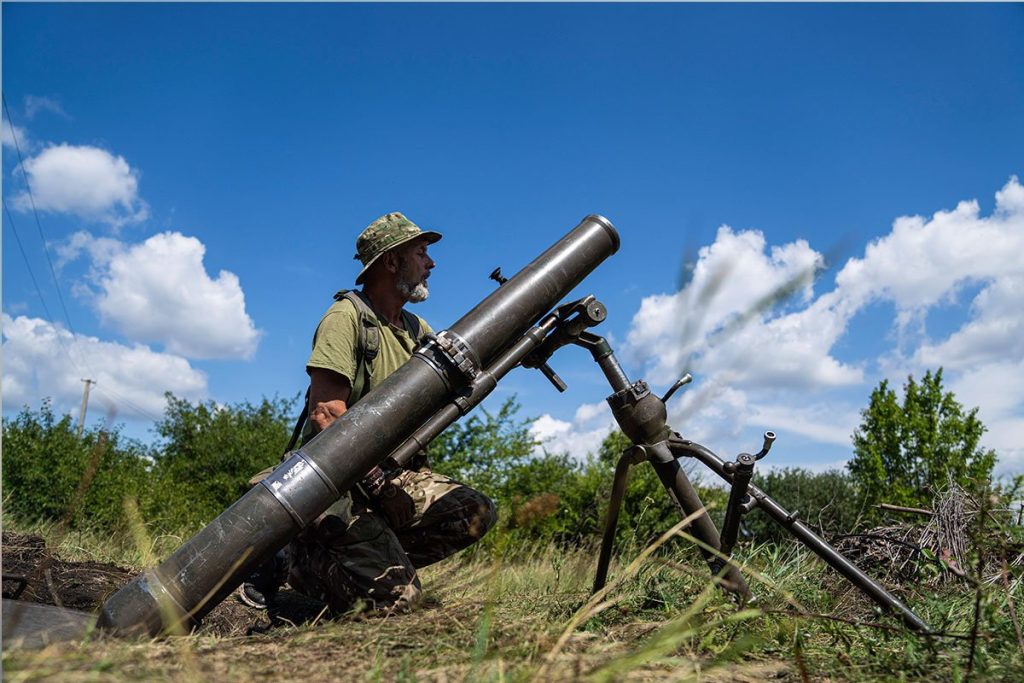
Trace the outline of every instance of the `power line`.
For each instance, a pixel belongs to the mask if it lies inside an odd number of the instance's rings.
[[[17,135],[16,128],[7,103],[5,95],[1,95],[4,111],[11,126],[11,134],[22,170],[25,175],[25,183],[30,202],[43,247],[60,304],[70,331],[74,336],[75,332],[63,298],[52,260],[49,252],[37,210],[32,190],[25,167],[23,157]]]
[[[47,306],[40,287],[31,268],[30,263],[5,200],[3,206],[34,286],[40,298],[47,320],[56,331],[56,338],[78,373],[83,374],[71,352],[70,346],[66,345]],[[42,228],[31,187],[26,174],[25,184],[36,223],[59,301],[73,341],[77,340],[77,336],[67,310]],[[135,412],[157,422],[160,418],[111,389],[93,382],[100,391],[109,395]],[[8,106],[5,95],[2,95],[2,105],[7,118],[11,125],[11,132],[19,160],[19,164],[24,172],[24,160],[17,137],[15,125]],[[96,376],[84,355],[82,361],[92,376]]]
[[[140,415],[156,422],[163,418],[136,404],[117,392],[98,383],[94,387],[101,392],[109,395],[115,400],[125,405]]]
[[[45,315],[47,321],[55,331],[55,335],[59,345],[61,346],[65,354],[80,375],[81,371],[71,352],[70,346],[66,345],[59,329],[53,319],[39,285],[35,277],[25,250],[21,241],[11,214],[5,200],[4,199],[3,204],[5,213],[8,219],[8,224],[11,228],[15,236],[20,251],[33,284],[40,299]]]
[[[14,234],[15,238],[33,285],[38,295],[47,319],[53,324],[51,315],[40,287],[37,281],[19,235],[5,199],[3,201],[3,208],[8,220],[8,224]]]

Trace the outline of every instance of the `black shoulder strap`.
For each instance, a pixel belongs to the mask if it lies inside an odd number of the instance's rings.
[[[376,317],[362,293],[352,290],[340,290],[333,295],[334,301],[350,300],[359,314],[359,328],[357,342],[356,370],[349,399],[350,405],[360,398],[368,385],[369,365],[379,353],[380,343],[379,329],[373,321]],[[310,389],[307,388],[302,410],[293,429],[291,437],[285,450],[285,455],[297,445],[308,416]]]
[[[294,449],[300,438],[303,428],[308,417],[310,388],[307,388],[303,402],[303,406],[292,432],[290,439],[282,456],[282,458]]]
[[[357,355],[357,366],[348,404],[352,405],[363,395],[369,384],[370,365],[378,355],[380,348],[380,331],[375,321],[377,317],[364,293],[356,290],[346,290],[342,289],[332,295],[335,301],[347,300],[351,301],[360,315]],[[285,454],[291,451],[297,444],[308,416],[310,390],[307,388],[302,410],[295,425],[289,442],[285,450]],[[417,345],[427,336],[418,317],[403,309],[402,314],[406,326]]]
[[[417,346],[422,342],[424,337],[426,336],[420,321],[419,317],[414,314],[410,313],[404,309],[402,309],[403,318],[407,329],[410,333]]]

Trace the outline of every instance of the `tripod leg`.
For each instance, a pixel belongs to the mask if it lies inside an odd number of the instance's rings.
[[[768,514],[774,521],[787,530],[797,539],[882,607],[898,615],[908,627],[916,631],[928,633],[930,629],[926,623],[898,599],[866,574],[837,550],[775,501],[755,487],[751,486],[751,492],[758,502],[758,506]]]
[[[629,469],[632,464],[631,450],[627,450],[621,456],[616,466],[612,491],[605,523],[605,527],[593,589],[593,593],[599,591],[606,583],[608,567],[614,543],[618,518],[627,484]]]
[[[673,496],[685,515],[690,515],[702,509],[703,504],[682,468],[673,457],[666,461],[660,462],[655,459],[650,461],[663,485]],[[712,548],[720,548],[719,532],[706,512],[696,519],[692,525],[692,535]],[[734,565],[729,564],[724,572],[725,588],[736,594],[745,602],[750,598],[749,587],[739,571]],[[700,549],[713,574],[718,575],[726,564],[723,560],[705,549]]]
[[[769,496],[751,484],[748,489],[749,495],[756,500],[757,506],[782,527],[788,530],[794,537],[882,607],[900,616],[905,624],[913,630],[926,633],[930,631],[926,623],[898,599],[871,578],[852,562]],[[678,439],[670,442],[670,447],[676,455],[695,457],[728,482],[732,482],[733,477],[726,472],[724,462],[710,450],[693,442]]]

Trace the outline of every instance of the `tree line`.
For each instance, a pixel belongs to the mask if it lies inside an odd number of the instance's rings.
[[[48,400],[37,410],[25,408],[15,418],[3,420],[3,513],[18,521],[48,521],[115,532],[126,526],[125,500],[133,500],[152,533],[188,535],[202,527],[249,489],[249,477],[278,460],[289,436],[298,400],[275,398],[229,405],[189,401],[168,395],[164,417],[155,424],[156,440],[152,445],[124,437],[119,428],[86,430],[80,438],[70,415],[56,416]],[[845,471],[814,472],[800,468],[762,471],[753,482],[828,536],[877,523],[879,502],[927,508],[932,494],[952,482],[973,490],[989,483],[996,455],[979,444],[985,429],[974,410],[966,410],[942,386],[942,370],[926,373],[920,383],[909,376],[901,400],[884,380],[872,393],[852,440],[853,454]],[[575,545],[595,542],[600,536],[615,464],[629,441],[617,430],[607,436],[598,450],[580,462],[563,453],[536,453],[537,445],[514,397],[493,413],[482,409],[448,429],[428,447],[433,468],[485,492],[496,501],[501,522],[490,543],[520,540]],[[632,471],[620,518],[620,537],[642,545],[679,519],[651,467],[636,467]],[[699,469],[693,472],[694,483],[719,523],[728,492],[701,477]],[[749,540],[779,540],[783,532],[756,512],[746,518],[744,529]]]

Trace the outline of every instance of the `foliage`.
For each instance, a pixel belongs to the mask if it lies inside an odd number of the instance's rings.
[[[490,537],[522,539],[531,551],[511,559],[493,539],[470,558],[440,563],[423,571],[429,597],[444,604],[444,620],[430,608],[390,620],[353,620],[283,630],[240,655],[236,640],[208,639],[202,658],[170,656],[191,647],[190,641],[127,648],[113,640],[65,650],[60,657],[5,652],[4,669],[24,674],[44,672],[54,678],[74,677],[96,666],[98,646],[110,676],[207,678],[229,670],[229,678],[250,678],[270,660],[290,661],[301,651],[305,677],[316,680],[336,674],[341,657],[351,677],[372,666],[378,678],[429,677],[440,668],[467,679],[533,679],[572,618],[587,603],[595,556],[588,546],[600,536],[615,464],[629,440],[614,431],[584,463],[562,454],[535,454],[529,419],[520,418],[512,399],[494,414],[484,412],[456,425],[430,447],[436,468],[480,488],[497,500],[503,522]],[[779,673],[759,666],[778,663],[792,677],[890,680],[894,671],[910,681],[963,677],[970,662],[975,680],[1018,680],[1024,671],[1009,600],[1024,603],[1020,566],[1011,560],[1004,579],[994,584],[973,579],[975,558],[964,564],[972,582],[936,588],[905,585],[899,595],[935,629],[962,636],[925,639],[896,627],[807,550],[793,543],[758,543],[740,553],[758,599],[753,609],[739,612],[727,596],[708,587],[706,568],[687,542],[669,542],[633,575],[617,583],[604,609],[577,624],[583,632],[563,653],[567,668],[552,670],[552,678],[608,680],[663,674],[667,667],[684,672],[726,667],[754,680]],[[57,520],[70,508],[83,532],[68,536],[60,523],[49,527],[85,560],[131,545],[124,534],[105,531],[119,524],[122,497],[137,495],[151,525],[167,531],[203,523],[236,498],[253,472],[276,461],[290,427],[290,403],[276,399],[253,405],[194,404],[171,397],[158,430],[163,441],[152,452],[111,432],[90,431],[78,440],[70,417],[56,419],[48,405],[3,423],[5,523],[36,517]],[[754,483],[827,532],[847,528],[856,513],[853,478],[839,472],[813,473],[798,469],[766,473]],[[680,518],[650,466],[632,469],[619,526],[619,546],[631,560],[636,548]],[[982,515],[974,545],[986,557],[1013,559],[1020,550],[1020,528],[1005,515]],[[775,528],[757,511],[746,519],[757,541],[774,538]],[[722,488],[698,489],[716,518],[722,514],[726,493]],[[625,574],[622,562],[612,560],[611,580]],[[101,452],[91,481],[86,475],[90,457]],[[992,541],[992,524],[1014,527]],[[975,656],[969,660],[969,634],[976,630]]]
[[[430,444],[429,453],[432,464],[436,470],[484,492],[494,500],[498,509],[501,530],[517,537],[550,539],[563,534],[578,521],[575,517],[567,520],[564,513],[580,501],[580,488],[588,479],[585,468],[574,462],[567,454],[535,453],[538,444],[530,432],[531,419],[518,417],[520,406],[513,396],[505,401],[496,414],[486,410],[452,426]]]
[[[850,531],[856,526],[859,510],[855,490],[849,474],[836,470],[816,473],[800,468],[786,468],[779,470],[770,470],[765,474],[756,473],[753,483],[791,512],[799,512],[802,520],[827,537],[836,534]],[[756,510],[744,518],[744,525],[755,543],[766,541],[778,542],[791,538],[787,532],[762,512]]]
[[[156,533],[191,533],[221,512],[248,489],[250,476],[276,462],[288,436],[295,401],[264,399],[258,404],[194,403],[169,395],[164,417],[155,427],[161,441],[149,449],[121,438],[116,430],[105,435],[106,447],[96,450],[102,435],[94,430],[77,439],[70,416],[57,420],[47,403],[38,414],[27,411],[4,424],[5,453],[4,482],[10,511],[19,517],[58,520],[67,511],[95,453],[102,452],[91,486],[83,488],[84,505],[74,506],[79,517],[99,526],[121,523],[124,497],[137,497],[143,517]],[[616,462],[631,442],[619,431],[610,432],[597,451],[580,462],[563,453],[541,452],[514,396],[493,413],[483,409],[450,427],[428,447],[434,468],[482,491],[496,500],[500,526],[486,538],[489,545],[509,540],[550,541],[563,547],[596,544],[602,535]],[[799,469],[760,473],[753,482],[827,536],[851,530],[866,499],[856,491],[868,491],[891,502],[916,503],[906,492],[951,470],[970,476],[991,470],[991,454],[977,450],[977,439],[983,430],[973,411],[964,413],[949,394],[941,391],[941,373],[927,375],[920,386],[909,380],[905,411],[884,382],[875,393],[862,429],[857,432],[862,458],[851,463],[851,475],[839,472],[813,473]],[[617,548],[643,546],[680,518],[652,467],[632,467],[618,522]],[[784,540],[786,534],[762,513],[756,511],[743,522],[755,541]],[[715,521],[721,524],[728,492],[718,487],[705,487],[693,473],[689,474]],[[899,488],[900,496],[864,483],[864,474],[884,470],[887,462],[900,463],[907,475],[880,479]],[[952,435],[963,438],[951,447]],[[959,458],[966,450],[975,457]]]
[[[519,407],[514,397],[505,401],[495,415],[481,408],[479,413],[451,426],[429,445],[428,454],[434,469],[472,487],[481,489],[498,500],[508,501],[518,492],[515,487],[523,481],[522,470],[529,462],[530,455],[537,443],[528,430],[531,420],[517,419]]]
[[[5,513],[25,521],[59,521],[71,527],[116,527],[123,522],[123,499],[128,496],[137,496],[145,490],[149,474],[148,452],[141,444],[122,437],[118,430],[87,429],[79,439],[69,414],[57,419],[49,401],[44,401],[38,412],[25,408],[12,420],[3,420],[3,481]]]
[[[211,402],[194,404],[168,394],[167,412],[155,429],[164,441],[151,449],[121,436],[118,430],[86,429],[80,439],[69,414],[57,420],[47,400],[38,412],[25,408],[15,419],[3,421],[5,511],[22,520],[61,522],[111,529],[124,523],[124,499],[137,499],[148,523],[158,532],[188,532],[208,522],[247,490],[249,477],[276,461],[288,439],[292,402],[277,399],[223,406]]]
[[[232,405],[220,405],[211,401],[192,403],[167,393],[167,406],[164,417],[156,426],[156,432],[163,440],[154,455],[151,494],[143,508],[147,519],[160,528],[190,530],[204,525],[240,497],[250,486],[248,480],[259,471],[277,463],[289,438],[295,401],[263,398],[259,404],[244,402]]]
[[[862,413],[862,422],[853,435],[854,455],[847,466],[857,486],[862,505],[869,506],[881,502],[911,506],[927,506],[932,493],[951,481],[969,490],[976,490],[990,478],[995,461],[995,451],[982,449],[978,443],[986,429],[977,416],[977,407],[966,412],[951,392],[943,391],[941,367],[936,373],[928,371],[919,384],[911,375],[904,386],[904,398],[901,405],[885,380],[872,392],[869,405]]]

